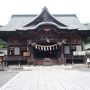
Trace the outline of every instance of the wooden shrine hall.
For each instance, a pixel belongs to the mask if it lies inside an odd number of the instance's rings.
[[[90,30],[89,30],[80,22],[75,14],[57,14],[53,15],[49,13],[48,9],[45,6],[42,11],[39,15],[13,15],[8,24],[2,27],[0,27],[0,38],[6,41],[7,41],[8,45],[7,44],[8,51],[7,56],[6,54],[5,61],[9,64],[11,61],[14,65],[16,62],[23,63],[28,63],[36,65],[46,65],[63,64],[72,63],[72,60],[74,60],[74,62],[84,62],[83,56],[82,55],[77,57],[76,58],[73,54],[74,51],[81,51],[83,50],[82,41],[85,38],[90,35]]]

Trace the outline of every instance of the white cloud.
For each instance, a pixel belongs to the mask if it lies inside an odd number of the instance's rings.
[[[0,17],[0,23],[1,25],[5,25],[8,21],[11,15],[14,14],[32,14],[36,13],[34,14],[39,14],[44,6],[45,6],[49,9],[50,13],[57,14],[57,13],[60,14],[64,14],[62,13],[67,14],[73,14],[73,13],[77,14],[77,15],[79,18],[81,22],[90,22],[90,14],[89,7],[90,9],[90,4],[89,0],[0,0],[0,12],[1,10]]]

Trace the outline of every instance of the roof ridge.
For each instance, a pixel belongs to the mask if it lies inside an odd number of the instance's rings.
[[[12,19],[14,17],[26,17],[33,16],[37,16],[37,14],[15,14],[17,15],[12,15]]]
[[[76,14],[53,14],[53,16],[62,16],[65,17],[63,16],[73,17],[77,17]]]
[[[12,15],[12,18],[15,17],[26,17],[33,16],[35,16],[33,17],[38,16],[38,14],[16,14]],[[59,17],[59,16],[68,17],[77,17],[76,14],[52,14],[52,16]]]

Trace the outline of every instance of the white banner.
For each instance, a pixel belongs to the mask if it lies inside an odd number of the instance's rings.
[[[41,46],[41,50],[43,50],[43,46]]]
[[[38,47],[39,46],[35,45],[35,48],[38,49]]]

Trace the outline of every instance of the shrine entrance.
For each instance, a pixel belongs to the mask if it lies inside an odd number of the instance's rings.
[[[58,51],[55,47],[51,47],[51,45],[49,46],[42,46],[38,49],[34,48],[34,54],[35,58],[56,58],[57,57],[57,53]],[[42,48],[42,49],[41,50],[41,48]],[[44,51],[44,49],[45,49],[45,50]]]
[[[55,63],[57,63],[58,47],[57,43],[54,44],[45,44],[39,45],[41,44],[36,44],[33,50],[34,50],[34,56],[36,59],[36,63],[39,64],[44,64],[42,63],[46,64],[48,61],[48,65],[52,63],[50,62]]]

